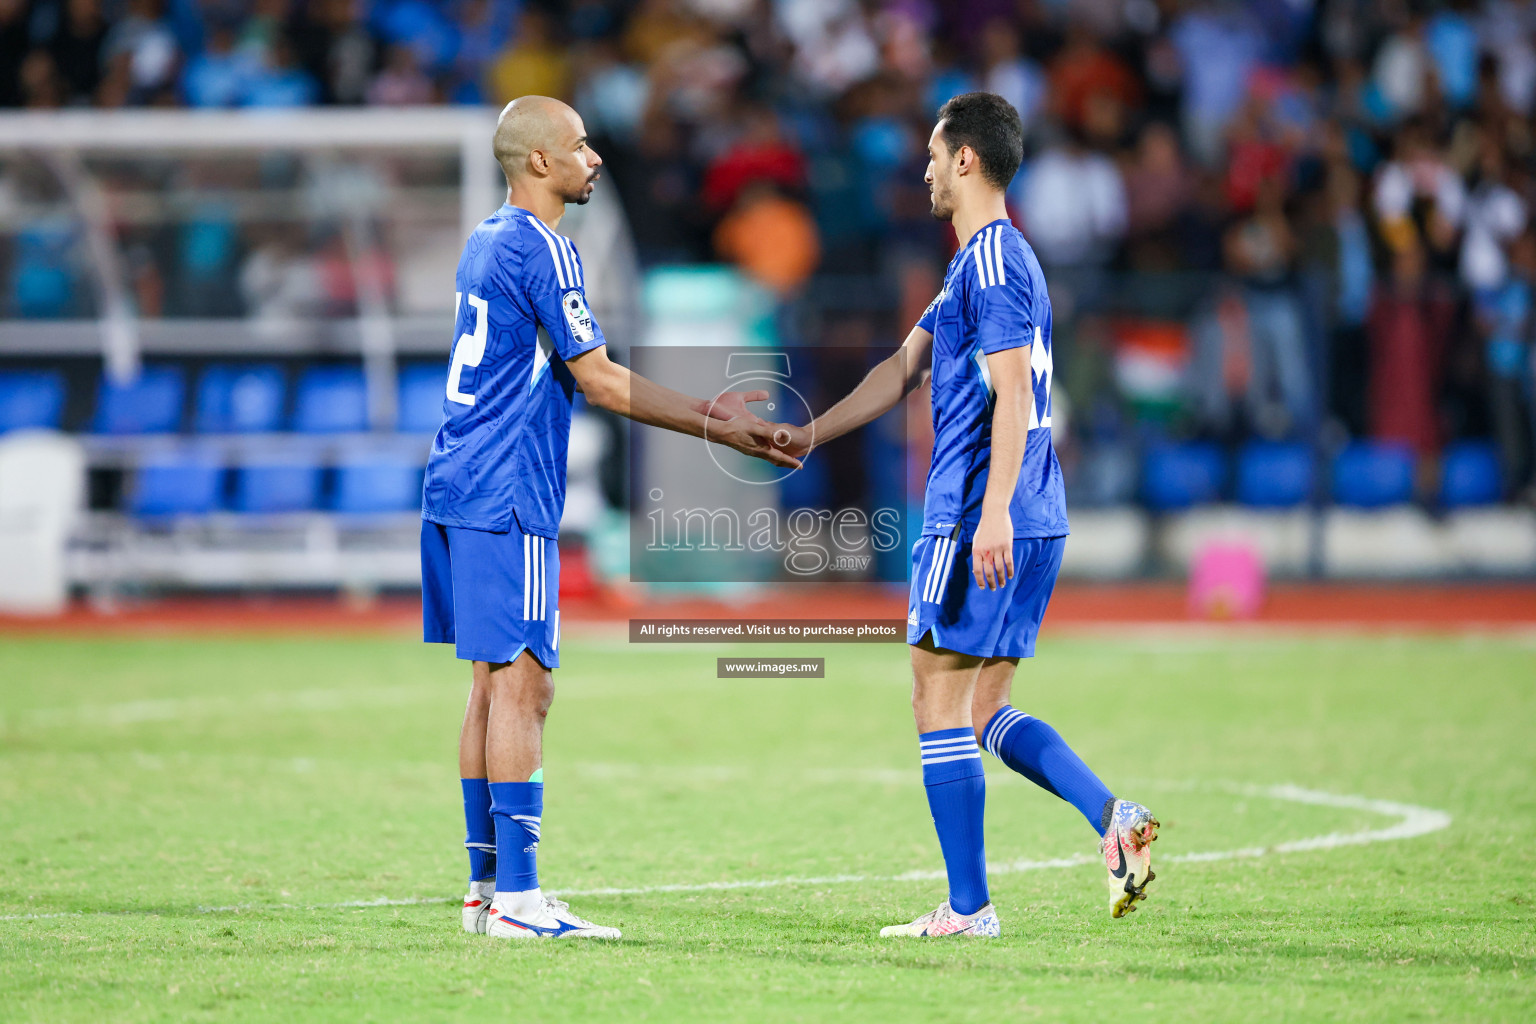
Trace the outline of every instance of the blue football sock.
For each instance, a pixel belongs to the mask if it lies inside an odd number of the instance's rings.
[[[989,902],[984,844],[985,775],[972,728],[937,729],[920,735],[923,776],[929,805],[944,857],[948,879],[950,907],[958,914],[973,914]]]
[[[489,784],[496,837],[496,892],[521,892],[539,888],[536,851],[539,840],[542,814],[543,782],[499,783],[493,782]]]
[[[1114,800],[1113,794],[1049,724],[1006,705],[991,718],[983,732],[983,746],[1011,768],[1039,786],[1069,802],[1085,816],[1101,837],[1106,832],[1105,807]]]
[[[470,881],[478,881],[492,877],[496,870],[496,850],[495,829],[492,816],[490,791],[486,778],[466,778],[461,780],[466,828],[465,846],[468,852],[470,863]]]

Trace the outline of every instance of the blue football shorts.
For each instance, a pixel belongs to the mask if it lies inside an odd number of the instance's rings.
[[[497,663],[512,662],[526,648],[547,668],[557,668],[559,633],[559,554],[556,539],[520,532],[516,524],[506,533],[445,526],[424,520],[421,535],[421,553],[424,641],[430,643],[454,643],[459,659]]]
[[[912,553],[907,643],[916,644],[930,631],[936,648],[984,657],[1032,657],[1039,629],[1060,568],[1066,537],[1015,538],[1013,550],[1015,574],[999,589],[978,588],[971,570],[972,543],[954,536],[922,535],[914,545]]]

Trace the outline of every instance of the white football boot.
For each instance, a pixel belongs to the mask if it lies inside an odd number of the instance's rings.
[[[953,911],[947,900],[934,910],[909,923],[882,927],[880,937],[907,936],[927,937],[948,936],[1000,937],[1000,923],[994,907],[990,902],[971,915],[961,915]]]
[[[1109,901],[1112,918],[1120,918],[1136,910],[1136,903],[1146,898],[1146,886],[1156,878],[1150,863],[1150,844],[1156,840],[1159,822],[1146,807],[1133,802],[1115,799],[1110,825],[1101,841],[1100,849],[1108,869]]]
[[[469,891],[464,898],[462,914],[462,923],[464,931],[471,933],[486,933],[487,922],[495,887],[494,877],[483,880],[470,882]]]
[[[571,912],[566,902],[545,895],[530,909],[525,909],[515,917],[499,908],[503,901],[498,898],[494,900],[489,912],[486,935],[498,938],[585,938],[618,939],[622,936],[618,929],[594,924],[583,919]]]

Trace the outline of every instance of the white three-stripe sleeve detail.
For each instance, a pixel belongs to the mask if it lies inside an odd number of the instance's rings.
[[[562,291],[569,288],[568,279],[565,268],[563,249],[556,240],[556,236],[531,213],[528,217],[529,223],[543,236],[555,266],[557,282]]]
[[[568,255],[565,248],[563,236],[558,235],[534,218],[535,225],[545,236],[557,265],[559,282],[562,290],[573,286],[573,276]]]
[[[582,269],[573,244],[567,237],[557,235],[567,253],[572,274],[572,280],[575,287],[584,288]]]
[[[531,537],[524,533],[523,538],[523,619],[527,621],[530,617],[531,577],[532,572],[530,555]]]
[[[569,240],[564,236],[556,233],[555,238],[559,246],[564,259],[569,287],[575,287],[577,283],[575,261],[571,249]]]
[[[982,240],[978,240],[976,244],[973,248],[973,256],[976,267],[978,276],[978,282],[981,288],[986,288],[990,282],[989,282],[984,259],[982,252]]]
[[[1004,268],[1002,247],[1004,230],[1000,227],[994,229],[991,238],[994,257],[995,282],[1000,285],[1006,283],[1006,277]]]

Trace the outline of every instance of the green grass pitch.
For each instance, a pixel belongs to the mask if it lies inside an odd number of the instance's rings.
[[[879,1020],[1536,1020],[1536,744],[1536,644],[1528,637],[1160,637],[1052,638],[1020,669],[1014,703],[1053,722],[1117,792],[1149,804],[1163,820],[1155,895],[1127,920],[1111,921],[1091,831],[1075,811],[988,760],[988,855],[1005,936],[1000,941],[880,941],[878,927],[928,911],[943,895],[939,855],[919,780],[904,646],[705,648],[568,638],[547,738],[542,880],[586,916],[624,929],[622,943],[498,942],[460,932],[457,905],[465,870],[454,747],[467,674],[446,649],[381,638],[0,639],[0,1020]],[[1337,837],[1399,825],[1381,806],[1277,798],[1274,784],[1449,813],[1450,826],[1412,838],[1340,846]],[[826,654],[825,680],[716,680],[714,658],[723,654]],[[1199,857],[1320,837],[1319,848],[1245,858]]]

